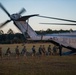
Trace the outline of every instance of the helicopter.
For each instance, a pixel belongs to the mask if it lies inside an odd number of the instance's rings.
[[[14,25],[21,31],[25,38],[26,38],[26,33],[30,36],[31,40],[46,40],[50,41],[59,46],[60,50],[59,52],[61,52],[58,54],[62,55],[62,47],[64,47],[69,49],[72,50],[64,54],[70,55],[68,54],[71,54],[76,53],[76,37],[76,33],[72,33],[62,34],[53,34],[47,35],[49,34],[43,35],[38,35],[32,28],[29,24],[28,21],[28,19],[35,16],[45,18],[55,19],[60,20],[72,22],[76,22],[76,21],[64,19],[51,17],[41,16],[39,14],[35,14],[31,15],[21,16],[26,10],[23,8],[21,9],[19,13],[12,14],[12,15],[6,10],[4,6],[0,3],[0,8],[7,14],[10,19],[11,20],[6,20],[4,23],[0,24],[0,28],[4,27],[5,25],[12,21],[13,21]],[[75,36],[75,37],[71,37],[71,36]]]

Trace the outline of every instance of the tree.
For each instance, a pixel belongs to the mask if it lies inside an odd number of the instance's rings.
[[[71,29],[68,31],[73,32],[73,30]]]
[[[0,30],[0,35],[4,34],[4,31],[2,30]]]
[[[7,32],[7,34],[14,34],[13,30],[11,29],[10,28]]]
[[[14,33],[12,29],[9,29],[7,32],[7,41],[10,43],[14,43],[12,42],[14,37]]]
[[[3,30],[0,30],[0,43],[4,43],[2,42],[5,41],[6,37]]]
[[[46,33],[52,33],[52,31],[49,27],[46,31]]]

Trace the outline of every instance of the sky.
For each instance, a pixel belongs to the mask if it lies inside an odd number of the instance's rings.
[[[24,9],[25,7],[26,11],[23,15],[22,13],[22,16],[34,14],[38,14],[42,16],[54,17],[66,19],[76,20],[76,0],[0,0],[0,4],[1,2],[10,14],[18,13],[23,7]],[[59,29],[67,30],[71,29],[76,30],[76,26],[66,26],[64,25],[65,26],[58,25],[58,26],[39,24],[40,23],[51,23],[55,22],[56,24],[56,22],[60,23],[58,22],[63,23],[71,23],[69,22],[61,21],[44,18],[38,17],[33,17],[29,19],[29,23],[31,27],[35,30],[45,30],[49,28],[53,30],[61,30]],[[11,23],[10,21],[10,23],[5,26],[6,27],[1,28],[1,30],[2,30],[6,33],[9,29],[10,27],[16,34],[16,32],[20,32],[19,31],[15,26],[12,21]],[[10,19],[4,11],[0,9],[0,23],[2,23],[7,20]]]

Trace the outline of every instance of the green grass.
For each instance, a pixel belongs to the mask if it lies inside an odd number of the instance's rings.
[[[17,59],[14,57],[12,57],[9,61],[8,59],[4,59],[0,61],[0,75],[30,75],[28,74],[33,75],[68,75],[66,74],[71,75],[75,75],[76,73],[76,56],[61,56],[63,57],[57,56],[51,56],[37,57],[39,56],[33,57],[29,56],[26,58],[25,58],[21,56],[19,59]]]
[[[12,55],[9,60],[7,56],[2,57],[4,58],[2,59],[0,59],[0,75],[76,75],[76,55],[66,56],[61,56],[61,57],[58,55],[52,56],[54,55],[48,56],[39,56],[33,57],[35,56],[31,57],[33,56],[28,56],[26,57],[20,56],[20,58],[18,59],[15,58],[15,55]],[[0,46],[2,46],[3,49],[2,49],[5,53],[4,49],[5,51],[7,47],[10,46],[12,50],[13,53],[15,46],[16,48],[16,44],[12,44],[14,45],[1,45]],[[30,50],[33,44],[26,44],[28,50],[30,53]],[[20,43],[19,45],[20,49],[22,49],[22,45]],[[38,48],[40,44],[35,44],[37,48]],[[48,45],[49,44],[45,44],[47,48]]]

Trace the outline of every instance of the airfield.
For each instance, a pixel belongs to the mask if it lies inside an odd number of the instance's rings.
[[[59,54],[55,55],[51,55],[41,56],[38,55],[34,56],[31,55],[31,49],[34,44],[36,47],[37,52],[36,50],[37,53],[38,51],[38,49],[40,45],[45,45],[46,48],[46,50],[49,44],[52,46],[53,49],[53,44],[49,43],[29,43],[24,45],[26,46],[28,53],[26,57],[25,57],[21,55],[20,56],[18,60],[15,56],[15,47],[18,45],[19,47],[20,52],[23,47],[23,46],[22,44],[8,44],[4,45],[0,44],[0,47],[2,47],[3,57],[4,58],[0,59],[0,75],[76,75],[76,55],[63,56],[59,56]],[[8,56],[4,55],[6,51],[6,50],[9,46],[11,49],[12,54],[9,59]],[[63,47],[63,52],[68,50],[64,48]]]

